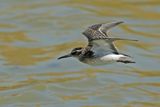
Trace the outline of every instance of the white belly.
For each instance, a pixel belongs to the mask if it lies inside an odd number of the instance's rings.
[[[90,65],[99,65],[110,64],[116,62],[118,60],[120,60],[118,59],[125,56],[123,55],[110,54],[102,57],[97,58],[87,59],[83,62],[86,63]]]

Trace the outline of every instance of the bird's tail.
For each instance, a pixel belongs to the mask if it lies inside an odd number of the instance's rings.
[[[131,63],[135,63],[137,62],[133,61],[132,57],[128,56],[129,55],[124,55],[124,56],[119,58],[117,61],[117,62],[126,63],[124,64]]]

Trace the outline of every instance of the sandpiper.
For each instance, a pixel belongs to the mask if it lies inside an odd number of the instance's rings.
[[[82,34],[86,37],[87,37],[88,41],[88,45],[85,47],[78,47],[73,49],[69,54],[62,56],[57,59],[60,59],[70,57],[74,57],[78,59],[80,61],[87,64],[92,65],[102,65],[111,63],[115,62],[119,62],[127,64],[128,63],[135,63],[135,61],[133,61],[132,57],[128,55],[121,53],[118,51],[114,44],[114,41],[118,40],[122,40],[137,41],[137,40],[130,39],[118,38],[113,38],[109,37],[107,32],[108,32],[109,29],[114,27],[124,22],[120,21],[117,21],[119,22],[106,23],[102,23],[93,25],[87,28]]]

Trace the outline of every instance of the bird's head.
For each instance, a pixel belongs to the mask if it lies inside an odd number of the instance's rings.
[[[71,57],[78,57],[81,53],[83,48],[81,47],[76,48],[72,49],[72,50],[69,54],[59,57],[58,59],[66,58]]]

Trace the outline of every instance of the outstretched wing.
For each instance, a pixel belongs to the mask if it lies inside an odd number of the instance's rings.
[[[124,22],[120,21],[119,22],[105,23],[96,24],[89,27],[85,30],[82,34],[86,36],[89,41],[99,39],[104,39],[109,38],[108,34],[107,33],[109,29],[114,27]]]
[[[83,36],[84,34],[87,38],[90,46],[91,44],[94,49],[94,47],[97,48],[103,48],[104,52],[105,51],[109,50],[107,51],[118,53],[118,51],[113,42],[114,41],[110,41],[106,40],[110,38],[109,37],[107,33],[108,30],[113,27],[124,22],[120,21],[119,22],[107,23],[96,24],[89,27],[83,32]]]
[[[118,51],[113,42],[117,40],[129,40],[133,41],[131,39],[117,38],[110,38],[107,33],[107,32],[109,29],[114,27],[124,22],[120,21],[119,22],[107,23],[96,24],[89,27],[81,34],[85,35],[87,37],[89,44],[88,42],[88,47],[90,47],[90,48],[96,55],[101,54],[118,53]],[[81,56],[83,56],[83,53],[85,54],[86,50],[84,48],[84,52],[83,52]]]
[[[114,27],[125,22],[121,21],[118,21],[118,22],[107,23],[103,23],[101,26],[100,28],[99,26],[99,31],[104,34],[107,35],[107,33],[109,30],[109,29]]]
[[[97,55],[101,56],[104,55],[112,53],[118,54],[119,53],[113,43],[114,41],[119,40],[127,40],[132,41],[136,41],[138,40],[134,40],[119,38],[109,38],[105,39],[106,40],[102,39],[94,40],[90,41],[88,45],[91,47],[92,47],[91,50],[92,51]]]

